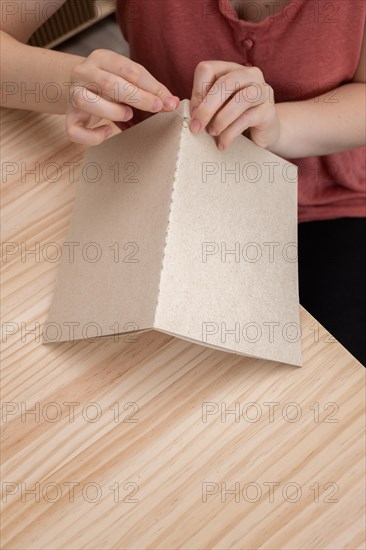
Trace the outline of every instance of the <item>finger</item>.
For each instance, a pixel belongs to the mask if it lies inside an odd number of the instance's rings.
[[[101,121],[101,118],[82,111],[78,111],[72,107],[67,114],[65,122],[67,135],[71,141],[92,146],[100,144],[112,134],[113,130],[109,125],[103,125],[96,128],[92,127]]]
[[[82,144],[92,146],[99,145],[109,137],[112,133],[111,127],[107,125],[103,125],[93,129],[87,128],[81,125],[71,124],[67,129],[67,135],[71,141]]]
[[[197,121],[196,128],[200,127],[199,131],[204,129],[213,117],[228,100],[242,89],[251,85],[265,84],[261,71],[256,68],[242,68],[238,69],[219,77],[215,82],[205,98],[195,110],[194,117]]]
[[[165,109],[174,110],[177,105],[177,101],[167,88],[150,74],[142,65],[138,64],[127,58],[109,50],[97,50],[91,54],[92,58],[100,69],[121,77],[130,83],[135,85],[143,91],[151,93],[161,100]]]
[[[261,104],[246,111],[229,126],[224,131],[219,137],[218,146],[219,150],[224,150],[240,135],[249,128],[258,127],[267,124],[269,119],[268,108],[266,104]]]
[[[155,113],[165,109],[163,101],[155,95],[140,88],[135,84],[128,82],[123,78],[117,76],[100,69],[95,69],[95,73],[94,75],[97,86],[96,92],[106,98],[118,103],[123,103],[144,111]],[[180,98],[174,98],[174,107],[177,102],[176,100]],[[87,84],[88,89],[91,86]]]
[[[251,84],[249,86],[245,87],[235,94],[229,102],[227,103],[214,115],[209,124],[208,130],[211,135],[216,136],[220,134],[245,112],[247,110],[263,103],[267,100],[267,93],[259,84],[255,85]]]
[[[180,98],[177,96],[173,96],[174,102],[175,100],[175,106],[176,104],[175,109],[177,109],[179,107],[180,103]],[[171,111],[171,108],[166,108],[165,105],[163,111]]]
[[[193,86],[192,90],[190,107],[192,116],[194,111],[207,95],[208,92],[212,87],[217,79],[230,71],[238,68],[238,64],[219,61],[202,61],[197,66],[195,70]]]
[[[121,104],[106,100],[106,99],[86,88],[78,87],[72,92],[72,105],[77,109],[85,112],[108,120],[123,121],[130,120],[133,116],[133,112],[131,108]]]
[[[106,71],[96,68],[80,67],[77,72],[76,76],[74,72],[74,79],[77,75],[78,83],[76,85],[84,87],[98,95],[111,100],[115,103],[123,103],[144,111],[153,112],[160,112],[163,108],[163,103],[160,98],[150,93],[142,90],[134,84],[128,82],[124,79]]]

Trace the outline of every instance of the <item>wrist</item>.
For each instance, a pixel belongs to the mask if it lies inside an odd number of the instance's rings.
[[[277,131],[277,138],[266,148],[276,155],[283,157],[287,157],[291,153],[288,145],[289,141],[289,133],[285,115],[286,113],[286,108],[284,103],[275,105],[276,115],[278,128]]]

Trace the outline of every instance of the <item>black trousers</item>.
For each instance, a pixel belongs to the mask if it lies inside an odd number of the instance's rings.
[[[341,219],[300,223],[298,229],[299,275],[300,302],[330,333],[366,367],[366,218],[343,218]]]

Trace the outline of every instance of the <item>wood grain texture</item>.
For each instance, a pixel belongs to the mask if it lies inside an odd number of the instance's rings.
[[[364,368],[303,309],[301,315],[304,368],[298,368],[215,351],[156,332],[142,333],[135,342],[110,338],[42,346],[39,333],[26,335],[25,331],[45,322],[59,264],[48,243],[62,245],[69,221],[77,182],[71,182],[67,162],[79,163],[84,149],[66,140],[63,117],[2,109],[2,241],[8,243],[2,266],[3,337],[2,396],[2,548],[9,549],[360,549],[364,548]],[[40,246],[39,258],[21,255],[21,242],[28,248]],[[37,169],[25,178],[24,169]],[[64,174],[53,182],[59,169]],[[42,256],[46,246],[48,259]]]

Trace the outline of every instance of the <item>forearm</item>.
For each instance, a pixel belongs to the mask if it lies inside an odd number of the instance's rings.
[[[304,101],[279,103],[276,108],[280,123],[280,137],[275,146],[270,148],[272,152],[287,158],[298,158],[327,155],[365,145],[366,131],[366,83],[350,83],[339,88],[332,94],[325,94],[314,99]]]
[[[70,77],[73,67],[82,61],[83,57],[63,53],[27,45],[17,40],[5,32],[0,30],[1,50],[1,105],[5,107],[59,114],[65,113],[69,91],[69,85]]]

